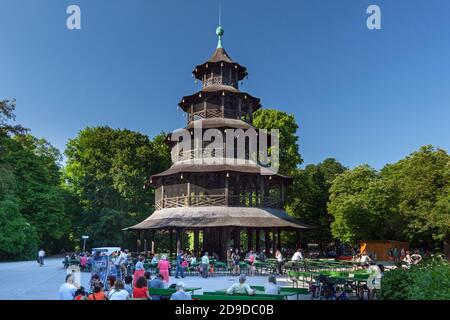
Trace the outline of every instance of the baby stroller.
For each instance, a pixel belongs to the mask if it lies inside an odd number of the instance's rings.
[[[348,296],[344,290],[337,295],[336,283],[326,275],[319,275],[316,279],[316,283],[310,284],[311,299],[328,300],[348,300]]]

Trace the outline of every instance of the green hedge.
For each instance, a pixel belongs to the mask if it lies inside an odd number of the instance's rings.
[[[433,259],[435,260],[425,261],[417,265],[413,265],[410,269],[399,268],[385,272],[381,282],[381,287],[380,298],[387,300],[450,300],[450,265],[447,261],[440,259]]]

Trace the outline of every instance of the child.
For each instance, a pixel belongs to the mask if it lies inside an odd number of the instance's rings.
[[[84,287],[81,286],[77,291],[76,289],[74,300],[89,300],[85,291]]]

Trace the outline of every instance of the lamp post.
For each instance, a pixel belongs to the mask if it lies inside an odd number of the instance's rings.
[[[83,242],[83,254],[85,251],[86,240],[89,239],[89,236],[82,236]]]

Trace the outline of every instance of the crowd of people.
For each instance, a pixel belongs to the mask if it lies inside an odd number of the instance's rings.
[[[129,268],[133,261],[128,250],[111,253],[111,261],[115,268],[117,275],[109,275],[105,284],[101,280],[99,274],[95,273],[92,274],[88,290],[76,283],[73,274],[68,274],[59,291],[59,300],[66,300],[144,300],[160,300],[168,297],[149,293],[149,289],[162,289],[171,288],[176,290],[170,296],[170,300],[191,300],[191,294],[185,291],[186,285],[182,281],[169,285],[171,273],[171,264],[166,254],[160,257],[156,254],[151,257],[150,264],[158,270],[153,276],[144,266],[145,259],[144,255],[139,255],[133,267]],[[181,250],[176,255],[175,279],[184,278],[186,269],[195,265],[203,278],[207,278],[213,267],[211,260],[218,258],[214,253],[211,257],[207,251],[202,256],[199,262],[190,252]],[[246,276],[240,273],[240,266],[241,258],[239,250],[230,250],[229,260],[233,266],[233,275],[239,275],[239,280],[227,290],[227,294],[236,294],[246,292],[250,294],[255,293],[246,282]],[[81,267],[91,268],[95,255],[104,255],[104,253],[79,253],[65,256],[65,261],[78,260]],[[270,275],[266,287],[266,293],[275,294],[280,292],[280,287],[277,285],[275,275]],[[251,249],[244,257],[245,261],[250,264],[251,275],[253,272],[256,259],[262,257]],[[293,255],[292,260],[298,260],[303,258],[300,250]],[[277,259],[282,259],[281,252],[277,251]]]

